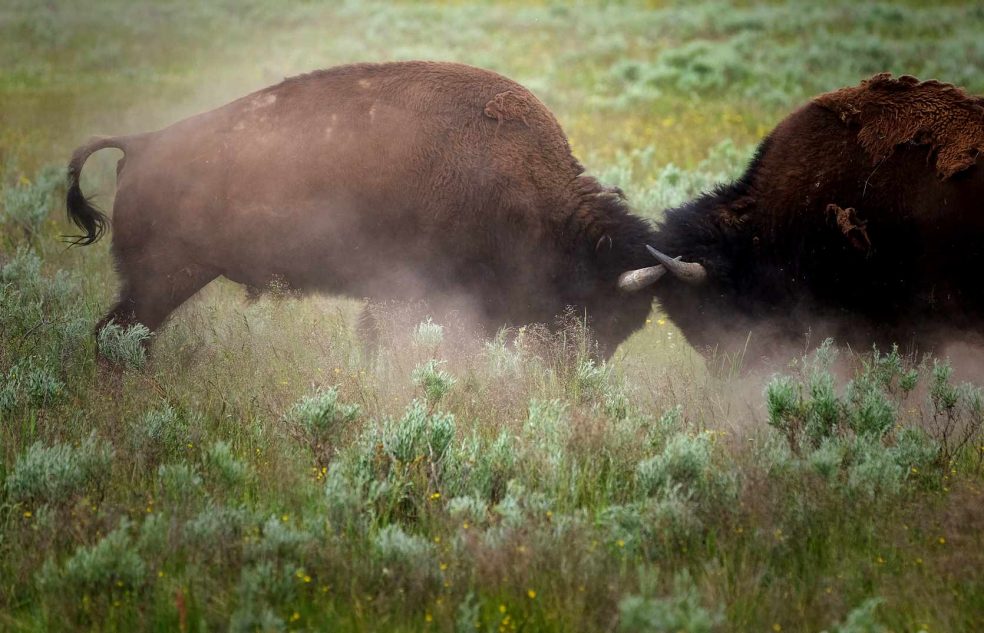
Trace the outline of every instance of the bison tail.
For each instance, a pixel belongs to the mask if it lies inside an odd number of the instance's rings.
[[[102,236],[109,224],[109,218],[91,203],[82,193],[79,182],[82,168],[85,162],[92,153],[105,148],[117,148],[127,152],[127,137],[97,137],[75,150],[68,166],[68,185],[66,206],[69,219],[80,229],[84,231],[84,235],[64,236],[72,245],[90,245]]]

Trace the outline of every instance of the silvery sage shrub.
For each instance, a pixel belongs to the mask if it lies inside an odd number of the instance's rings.
[[[504,328],[498,331],[493,339],[484,343],[484,355],[488,363],[489,370],[493,376],[502,377],[512,377],[519,376],[523,367],[523,355],[516,345],[510,343],[511,330]]]
[[[659,633],[671,631],[675,633],[711,633],[723,620],[723,613],[705,608],[700,602],[700,593],[691,578],[685,573],[681,573],[674,580],[673,592],[669,596],[649,598],[637,595],[624,598],[619,602],[619,631],[626,633]]]
[[[488,504],[483,500],[473,496],[467,495],[452,498],[448,505],[448,511],[451,516],[457,520],[462,521],[466,521],[474,525],[479,525],[484,524],[488,517]]]
[[[202,477],[194,466],[183,461],[165,464],[158,467],[157,476],[158,493],[166,499],[175,504],[187,503],[188,500],[202,498],[201,490],[203,483]]]
[[[660,454],[640,461],[636,469],[636,478],[640,491],[647,496],[660,495],[674,489],[702,504],[709,504],[708,510],[736,494],[737,485],[730,471],[712,464],[711,434],[703,433],[694,436],[681,432],[670,437]]]
[[[79,295],[81,287],[77,279],[62,269],[50,276],[42,274],[42,260],[33,249],[21,245],[7,261],[0,255],[0,330],[11,344],[6,350],[12,363],[21,362],[26,355],[36,357],[38,364],[57,368],[69,364],[73,356],[88,355],[87,344],[90,334],[90,321]]]
[[[504,429],[490,442],[474,433],[465,439],[460,451],[460,457],[453,462],[453,472],[449,477],[454,494],[469,494],[494,503],[502,499],[506,492],[509,481],[518,475],[519,467],[519,451],[516,445],[516,438]]]
[[[133,451],[145,465],[156,465],[167,457],[176,454],[191,441],[188,420],[167,402],[163,402],[160,407],[147,411],[129,431],[129,444]]]
[[[307,445],[312,450],[319,465],[326,466],[333,456],[338,437],[350,423],[357,419],[361,412],[359,405],[341,402],[336,387],[330,387],[326,389],[318,389],[314,394],[304,397],[294,405],[285,417],[289,432]]]
[[[145,347],[151,336],[149,329],[142,324],[137,323],[124,327],[111,321],[100,329],[97,335],[97,342],[100,354],[112,363],[130,369],[140,369],[145,365],[146,361]]]
[[[829,633],[888,633],[889,629],[881,624],[876,613],[877,608],[885,601],[879,597],[874,597],[866,600],[848,613],[843,622],[836,624]]]
[[[81,494],[99,492],[110,477],[113,455],[112,447],[91,435],[78,447],[63,443],[47,446],[39,442],[32,444],[16,461],[5,482],[6,491],[12,501],[30,504],[64,504]]]
[[[38,574],[38,583],[47,591],[67,592],[74,595],[95,595],[113,592],[120,588],[130,590],[140,588],[146,581],[147,567],[137,551],[131,535],[131,523],[124,518],[118,527],[92,546],[80,546],[62,566],[49,559]]]
[[[40,407],[56,402],[65,391],[65,386],[54,369],[47,365],[41,358],[30,356],[20,360],[11,367],[4,376],[0,376],[0,421],[4,413],[10,413],[22,407]]]
[[[3,188],[3,203],[0,209],[0,224],[19,228],[27,238],[32,238],[40,232],[43,222],[47,218],[52,205],[53,194],[63,181],[63,171],[61,167],[51,165],[41,170],[32,181],[22,177],[18,182]]]
[[[414,400],[408,407],[402,418],[398,420],[388,420],[384,423],[382,442],[385,451],[395,460],[403,464],[409,464],[419,459],[428,459],[431,463],[440,464],[447,458],[455,430],[454,416],[449,413],[431,412],[421,400]]]
[[[261,631],[283,631],[287,629],[286,624],[278,612],[282,612],[281,605],[294,602],[297,598],[297,583],[294,575],[298,568],[290,564],[281,564],[268,560],[262,560],[255,564],[242,567],[236,590],[236,607],[230,618],[229,630],[235,633]]]
[[[457,380],[448,372],[439,368],[443,361],[432,360],[416,367],[411,374],[411,378],[414,383],[423,389],[427,401],[431,406],[435,405],[448,394]]]
[[[375,557],[382,566],[382,574],[384,578],[389,578],[406,589],[423,592],[429,587],[435,587],[439,581],[438,561],[434,544],[427,538],[406,533],[398,524],[391,524],[382,528],[373,538],[372,545]]]
[[[205,453],[204,458],[205,472],[211,482],[215,484],[222,490],[231,494],[245,482],[249,475],[248,466],[242,461],[235,457],[229,444],[223,441],[218,441],[209,446]]]
[[[418,324],[413,333],[412,340],[415,346],[433,351],[444,341],[444,327],[428,318],[427,320]]]
[[[951,464],[964,449],[972,443],[979,446],[984,430],[984,391],[979,387],[969,384],[953,385],[951,381],[953,370],[949,364],[935,361],[931,371],[931,380],[929,397],[932,414],[928,427],[940,446],[940,464]],[[984,452],[979,452],[977,456],[979,466]]]
[[[812,359],[804,358],[800,364],[806,371],[806,377],[774,376],[765,389],[766,404],[770,425],[784,435],[794,451],[798,451],[806,443],[811,450],[817,448],[825,439],[845,434],[868,435],[877,438],[885,437],[898,421],[900,404],[915,387],[918,379],[918,371],[905,367],[896,347],[888,354],[880,354],[874,349],[870,358],[863,359],[862,367],[846,387],[843,396],[839,396],[829,367],[837,351],[829,338],[816,351]]]

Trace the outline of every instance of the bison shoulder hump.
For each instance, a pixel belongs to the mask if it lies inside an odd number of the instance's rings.
[[[877,162],[889,157],[897,146],[904,143],[930,146],[936,153],[936,168],[939,176],[944,179],[972,166],[984,149],[984,99],[972,96],[952,85],[932,80],[921,82],[912,76],[902,76],[895,79],[888,73],[880,73],[854,87],[847,87],[818,96],[812,102],[833,112],[847,125],[858,128],[858,139],[865,151]]]

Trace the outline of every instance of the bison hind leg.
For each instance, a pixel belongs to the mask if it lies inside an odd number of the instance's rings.
[[[119,300],[99,322],[95,329],[96,334],[110,322],[125,327],[140,323],[153,332],[158,329],[170,314],[185,301],[218,276],[218,271],[192,263],[175,270],[167,271],[155,270],[144,267],[120,267],[124,278]]]

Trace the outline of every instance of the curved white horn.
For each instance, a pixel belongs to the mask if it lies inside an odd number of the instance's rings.
[[[701,284],[706,280],[707,274],[705,269],[701,264],[684,262],[680,261],[679,257],[675,259],[671,258],[648,245],[645,246],[648,250],[663,266],[677,278],[690,284]]]
[[[654,266],[628,271],[621,274],[618,279],[618,289],[624,292],[634,292],[640,290],[653,284],[661,278],[667,271],[665,267],[661,265]]]

